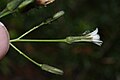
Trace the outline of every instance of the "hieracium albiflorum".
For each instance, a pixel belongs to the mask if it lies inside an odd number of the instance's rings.
[[[70,44],[76,42],[91,42],[96,44],[100,46],[102,45],[103,41],[100,40],[100,37],[98,33],[98,28],[92,32],[79,36],[69,36],[64,39],[51,39],[53,40],[49,39],[48,40],[40,39],[42,40],[38,39],[21,39],[25,36],[36,29],[37,29],[41,26],[48,24],[61,17],[64,13],[64,11],[60,11],[58,12],[50,18],[38,25],[29,30],[22,35],[15,39],[10,40],[9,34],[7,29],[6,28],[3,23],[0,22],[0,60],[5,56],[9,48],[9,44],[12,47],[19,53],[27,59],[36,65],[40,67],[41,67],[41,69],[52,73],[62,75],[63,73],[63,71],[57,68],[50,66],[46,64],[40,64],[29,57],[15,46],[12,44],[15,42],[43,42],[41,43],[46,42],[61,42]],[[18,10],[23,7],[35,1],[33,0],[15,0],[11,1],[11,2],[7,4],[6,8],[0,13],[0,18],[1,18],[7,15],[17,11]],[[44,5],[45,6],[55,1],[53,0],[36,0],[40,5]]]

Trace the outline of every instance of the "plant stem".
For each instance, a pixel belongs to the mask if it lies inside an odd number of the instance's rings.
[[[33,63],[40,67],[43,65],[41,64],[40,64],[35,61],[29,57],[21,51],[11,43],[9,44],[18,52],[22,55],[27,59]]]
[[[29,30],[19,37],[16,39],[19,39],[25,36],[34,30],[38,28],[43,25],[44,25],[43,21],[40,25],[36,26]]]
[[[12,1],[8,3],[5,9],[1,12],[0,13],[0,18],[4,17],[5,16],[18,11],[18,10],[23,8],[29,4],[35,1],[33,0],[12,0]]]
[[[5,9],[1,12],[0,13],[0,18],[1,18],[13,12],[9,11],[7,8]]]
[[[63,15],[64,15],[64,11],[60,11],[56,13],[53,17],[48,19],[37,26],[36,26],[29,30],[19,37],[16,39],[21,39],[22,38],[28,34],[41,26],[46,25],[44,24],[48,24],[55,20],[59,18]],[[59,14],[59,15],[58,16],[58,14]]]
[[[10,42],[66,42],[66,39],[58,39],[54,40],[56,39],[52,40],[43,40],[31,39],[12,39],[14,40],[10,40]]]
[[[18,52],[27,59],[38,66],[42,68],[40,69],[47,71],[51,73],[62,75],[63,73],[63,71],[57,68],[50,66],[46,64],[40,64],[35,61],[29,57],[21,51],[11,43],[9,44]]]
[[[22,38],[31,32],[40,27],[46,24],[48,24],[62,16],[62,15],[56,18],[50,18],[48,19],[44,22],[43,22],[37,26],[36,26],[29,30],[19,37],[16,39],[21,39]]]

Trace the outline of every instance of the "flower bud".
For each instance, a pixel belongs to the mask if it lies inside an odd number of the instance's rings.
[[[64,11],[60,11],[56,13],[53,17],[55,19],[56,19],[62,16],[62,14],[63,16],[65,12]]]
[[[46,64],[42,64],[41,69],[42,67],[42,70],[48,71],[48,72],[56,74],[63,75],[63,71],[57,68],[50,66]]]

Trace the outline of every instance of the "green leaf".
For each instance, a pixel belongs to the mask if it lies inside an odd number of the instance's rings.
[[[14,0],[10,2],[7,4],[7,9],[11,11],[13,11],[18,8],[18,6],[25,0]]]

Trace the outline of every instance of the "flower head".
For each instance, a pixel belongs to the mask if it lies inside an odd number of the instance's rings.
[[[102,45],[103,41],[100,40],[100,37],[98,33],[97,35],[98,31],[98,28],[95,28],[97,29],[92,32],[85,35],[86,37],[87,39],[88,37],[88,41],[92,42],[100,46]]]
[[[92,32],[91,33],[85,34],[82,36],[71,36],[66,38],[66,42],[68,43],[79,42],[92,42],[100,46],[102,45],[103,41],[100,40],[100,37],[98,33],[97,35],[98,31],[98,28],[95,28],[97,29]]]

